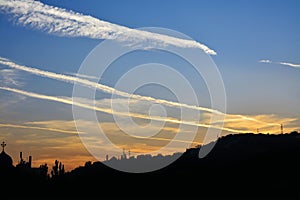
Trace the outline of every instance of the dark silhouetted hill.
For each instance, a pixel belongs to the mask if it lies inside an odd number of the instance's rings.
[[[41,192],[48,195],[85,196],[97,196],[101,197],[114,196],[171,196],[228,197],[249,197],[253,196],[295,198],[299,197],[300,166],[299,162],[300,156],[300,134],[294,132],[290,134],[275,135],[253,134],[248,134],[230,135],[220,138],[211,152],[204,158],[198,159],[199,148],[188,149],[174,163],[160,170],[148,173],[140,173],[134,174],[117,171],[108,167],[100,162],[87,162],[85,166],[79,167],[73,170],[55,178],[47,181],[46,186],[42,183],[43,189],[33,183],[32,186],[37,187],[37,191]],[[172,156],[177,156],[180,154],[175,154]]]

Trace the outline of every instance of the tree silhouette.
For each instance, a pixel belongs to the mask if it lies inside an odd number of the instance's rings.
[[[41,177],[43,177],[45,179],[49,179],[50,177],[48,173],[48,167],[47,163],[40,165],[39,169],[40,167],[40,172],[41,174],[40,173]]]
[[[55,160],[55,164],[52,168],[51,174],[52,178],[58,177],[64,174],[65,174],[64,165],[60,162],[57,160]]]
[[[87,167],[91,167],[92,166],[92,162],[91,161],[87,161],[85,164],[86,169]]]

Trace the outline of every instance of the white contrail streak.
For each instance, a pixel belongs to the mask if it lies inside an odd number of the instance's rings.
[[[185,48],[199,48],[209,54],[216,55],[215,51],[200,43],[192,40],[188,40],[160,34],[139,30],[129,28],[98,19],[91,16],[78,13],[64,9],[44,4],[38,1],[28,0],[0,0],[0,11],[11,14],[18,23],[25,26],[29,25],[33,28],[62,36],[77,37],[87,37],[97,39],[106,39],[129,43],[131,45],[140,45],[144,47],[162,47],[170,45]]]
[[[53,128],[43,127],[33,126],[29,126],[14,124],[0,124],[0,128],[18,128],[27,129],[44,130],[49,131],[62,133],[77,134],[83,133],[84,132],[71,131],[59,129]]]
[[[296,64],[288,62],[274,62],[270,60],[265,59],[263,60],[258,61],[262,63],[267,63],[271,64],[271,63],[283,65],[295,68],[300,68],[300,64]]]
[[[146,115],[137,113],[131,113],[121,112],[115,111],[109,108],[102,108],[93,106],[88,104],[72,101],[72,100],[60,97],[51,96],[34,93],[21,90],[12,88],[4,87],[0,87],[0,89],[31,97],[39,99],[49,100],[51,101],[60,102],[66,104],[73,105],[84,108],[102,112],[115,115],[126,116],[143,119],[159,121],[166,122],[168,122],[176,124],[181,124],[193,126],[209,128],[213,128],[231,132],[238,133],[249,133],[249,131],[232,129],[228,128],[223,128],[206,124],[196,123],[196,122],[177,120],[179,119],[168,117],[168,118],[157,116],[152,116],[150,117]]]
[[[79,134],[84,132],[71,131],[59,129],[46,127],[32,126],[23,125],[15,124],[0,124],[0,128],[18,128],[25,129],[42,130],[56,132],[62,133]],[[188,143],[200,145],[203,143],[194,141],[193,142],[182,140],[171,139],[158,137],[153,137],[149,138],[149,137],[138,136],[134,136],[135,138],[140,139],[146,139],[162,141],[170,141],[182,143]]]
[[[85,133],[83,132],[71,131],[59,129],[46,127],[30,126],[21,125],[17,124],[0,124],[0,128],[13,128],[28,129],[39,130],[55,132],[63,133],[78,134]],[[189,141],[173,139],[158,137],[150,137],[138,136],[134,136],[135,138],[140,139],[152,140],[163,141],[169,141],[183,143],[189,143],[198,145],[202,145],[204,143],[193,141]]]
[[[147,139],[161,141],[169,141],[181,143],[189,143],[198,145],[202,145],[203,144],[202,142],[190,141],[181,140],[175,139],[166,138],[158,137],[152,137],[136,136],[137,135],[133,136],[134,138],[141,139]]]
[[[125,92],[117,90],[114,88],[88,80],[77,77],[46,71],[17,64],[5,58],[0,57],[0,64],[2,64],[12,68],[28,72],[37,75],[62,81],[69,83],[77,83],[85,86],[91,88],[96,89],[109,94],[115,94],[123,97],[140,100],[141,101],[147,101],[168,106],[181,108],[185,108],[208,112],[221,115],[226,115],[224,113],[217,110],[212,109],[203,107],[190,105],[182,103],[169,101],[167,100],[153,98],[153,97],[137,95],[138,94],[132,94]],[[262,124],[266,124],[270,126],[279,124],[267,123],[247,116],[230,114],[226,114],[228,116],[237,117],[246,120],[257,122]]]
[[[300,68],[300,64],[297,64],[285,62],[279,62],[279,64],[288,66],[296,68]]]
[[[21,125],[15,124],[0,124],[0,128],[15,128],[28,129],[39,130],[56,132],[63,133],[78,134],[85,133],[83,132],[71,131],[59,129],[46,127],[30,126]],[[167,138],[155,137],[149,137],[137,136],[133,136],[138,139],[142,139],[164,141],[169,141],[183,143],[189,143],[193,144],[202,145],[202,143],[201,142],[191,141],[193,142],[183,140],[171,139]]]

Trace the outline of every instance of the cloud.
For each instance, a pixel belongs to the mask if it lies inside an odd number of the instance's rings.
[[[124,97],[141,101],[148,101],[154,103],[172,107],[189,109],[213,113],[222,116],[226,114],[221,112],[220,111],[204,107],[185,104],[184,103],[168,101],[168,100],[159,99],[147,96],[138,95],[136,94],[132,94],[118,90],[114,88],[88,80],[66,75],[42,70],[35,68],[28,67],[23,65],[20,65],[6,59],[0,58],[0,64],[2,64],[12,68],[28,72],[40,76],[62,81],[69,83],[77,83],[84,86],[94,89],[96,89],[109,94],[115,94]],[[254,121],[258,122],[258,120],[253,118],[241,115],[233,115],[246,120]],[[266,122],[260,121],[261,124]]]
[[[174,133],[178,133],[179,129],[180,128],[174,128],[168,124],[166,126],[162,127],[161,132],[156,135],[151,137],[137,136],[138,135],[131,136],[127,134],[124,134],[120,128],[116,123],[112,122],[107,122],[103,123],[99,123],[99,124],[104,131],[104,132],[109,134],[111,136],[116,136],[113,138],[111,137],[112,141],[117,143],[120,145],[124,145],[131,146],[128,143],[134,144],[135,143],[151,144],[151,146],[163,147],[165,145],[161,145],[155,142],[156,143],[149,143],[152,141],[166,141],[162,144],[165,144],[165,142],[170,142],[170,141],[174,142],[183,143],[191,143],[197,145],[202,144],[202,142],[196,141],[192,141],[180,139],[173,139]],[[152,126],[148,128],[155,130],[156,132],[156,128],[161,128],[159,127]],[[132,142],[129,141],[132,140]]]
[[[8,151],[15,161],[18,160],[19,151],[23,151],[25,159],[28,154],[33,156],[33,165],[37,167],[41,164],[48,163],[48,167],[53,164],[55,159],[63,162],[68,170],[70,170],[83,164],[87,161],[97,161],[85,148],[84,145],[77,134],[60,134],[60,137],[56,134],[49,134],[48,129],[70,130],[71,131],[75,130],[75,125],[73,120],[50,120],[46,121],[39,121],[25,122],[18,125],[25,126],[30,126],[34,128],[21,128],[17,128],[15,124],[7,125],[2,125],[5,131],[4,133],[0,135],[0,141],[5,140],[8,144]],[[98,123],[112,142],[121,149],[131,150],[132,154],[130,155],[137,155],[143,153],[157,155],[156,151],[170,142],[173,138],[174,131],[177,132],[170,123],[166,125],[160,134],[156,135],[152,138],[135,138],[123,133],[115,122],[111,122]],[[121,152],[116,152],[112,150],[104,144],[101,143],[95,138],[98,142],[96,147],[99,151],[101,160],[104,160],[106,155],[113,156],[119,156]],[[279,120],[279,122],[283,122],[288,123],[289,119],[280,118],[274,115],[260,115],[252,117],[265,119],[270,121]],[[165,155],[171,154],[175,152],[183,151],[186,149],[180,149],[176,147],[165,148],[161,153]],[[92,131],[97,131],[95,123],[87,121],[81,121]],[[257,127],[252,124],[247,124],[250,122],[245,122],[246,124],[230,124],[230,126],[251,126],[255,131]],[[202,133],[199,131],[193,145],[201,144],[202,138],[198,136]],[[290,127],[285,126],[284,130],[287,133]],[[180,143],[189,141],[183,140],[174,140]],[[267,133],[266,130],[261,129],[263,133]],[[226,122],[230,123],[231,119],[230,118]],[[94,143],[92,142],[87,145],[94,145]],[[47,129],[38,129],[41,127]],[[87,134],[81,135],[86,137]]]
[[[14,165],[18,164],[19,158],[19,152],[22,151],[25,159],[30,155],[33,157],[33,166],[38,167],[42,164],[47,163],[50,168],[51,168],[55,160],[57,159],[63,162],[67,170],[73,169],[79,165],[83,165],[88,160],[96,161],[85,148],[80,139],[76,133],[63,133],[55,131],[44,129],[36,128],[32,126],[34,128],[23,128],[29,126],[24,124],[17,124],[24,127],[17,128],[15,123],[10,126],[7,124],[0,126],[1,132],[0,136],[0,140],[7,142],[7,146],[6,151],[10,154],[14,161]],[[66,128],[62,126],[58,129],[64,130]]]
[[[94,101],[86,99],[79,99],[79,98],[75,101],[68,97],[61,97],[49,96],[25,91],[11,88],[4,87],[0,87],[0,89],[35,98],[53,101],[63,103],[65,104],[78,106],[83,108],[121,116],[127,116],[139,119],[151,120],[174,124],[180,124],[205,128],[213,128],[232,133],[245,133],[254,132],[258,128],[266,133],[278,133],[279,128],[281,123],[285,124],[290,132],[296,128],[288,125],[294,121],[298,119],[294,118],[279,118],[272,115],[266,115],[244,116],[245,118],[249,118],[253,120],[244,120],[243,118],[239,118],[239,115],[236,116],[232,114],[226,115],[225,122],[225,127],[214,126],[214,124],[219,122],[211,121],[211,113],[204,113],[201,122],[180,120],[174,117],[170,117],[150,116],[145,114],[137,113],[141,111],[135,110],[135,112],[123,112],[114,110],[110,108],[109,99],[97,100],[96,104]],[[169,128],[164,131],[177,131],[177,128]],[[141,138],[146,138],[148,137],[138,136]],[[102,105],[102,107],[96,106],[98,105]],[[265,121],[265,123],[261,123],[261,121]],[[53,127],[54,123],[53,124],[49,127]],[[150,127],[151,129],[156,128],[154,127]],[[125,99],[118,99],[122,101]]]
[[[272,61],[265,59],[261,60],[258,62],[265,63],[272,63]]]
[[[106,134],[110,141],[122,149],[122,148],[126,148],[126,149],[130,148],[131,151],[137,153],[147,152],[156,150],[156,151],[166,146],[169,142],[180,143],[185,143],[190,144],[193,146],[197,145],[202,144],[202,140],[192,140],[192,141],[187,138],[181,137],[181,139],[174,139],[174,133],[180,134],[184,134],[187,132],[178,132],[178,128],[172,127],[172,124],[168,123],[163,127],[159,133],[154,136],[150,137],[137,136],[133,136],[127,133],[124,133],[120,128],[115,122],[105,122],[103,123],[99,123],[102,129]],[[146,146],[151,147],[151,150],[143,150],[139,147],[138,149],[132,148],[133,146],[141,146]],[[174,151],[182,150],[186,150],[178,143],[178,148]],[[150,129],[156,129],[156,127],[151,126]],[[171,149],[175,146],[167,148]]]
[[[235,114],[230,114],[225,116],[224,122],[224,126],[228,128],[237,129],[243,130],[248,132],[256,133],[258,128],[260,133],[265,133],[276,134],[281,133],[281,124],[285,125],[284,126],[284,131],[287,132],[291,132],[299,128],[296,124],[292,124],[298,120],[298,118],[288,117],[282,117],[272,114],[247,115],[243,117],[246,117],[254,120],[244,120],[244,119],[234,115]],[[209,123],[209,122],[213,125],[216,121],[210,121],[211,117],[211,113],[203,113],[201,122],[204,123]],[[263,121],[265,123],[260,123]]]
[[[21,87],[25,85],[25,84],[23,81],[23,76],[20,76],[20,72],[18,70],[12,69],[0,69],[0,86],[10,87],[12,86]],[[27,97],[20,95],[15,95],[15,93],[13,98],[10,96],[4,96],[0,94],[1,98],[0,99],[0,110],[17,103],[21,100],[23,100]]]
[[[71,170],[80,165],[84,165],[85,161],[97,161],[86,149],[77,134],[62,134],[58,136],[57,134],[49,134],[48,130],[38,129],[16,128],[14,123],[10,128],[6,123],[5,134],[0,134],[0,139],[7,141],[8,145],[7,151],[14,159],[16,165],[18,159],[19,151],[23,151],[25,160],[28,154],[33,156],[33,166],[37,167],[41,164],[48,163],[48,167],[52,165],[56,159],[63,162],[67,170]],[[106,123],[108,122],[99,124],[103,129],[109,130],[107,136],[114,136],[118,139],[112,141],[121,149],[125,148],[126,150],[130,149],[132,155],[137,155],[143,153],[148,153],[155,155],[154,151],[159,149],[170,141],[173,137],[155,137],[148,139],[142,139],[131,137],[121,132],[121,131],[115,123]],[[66,129],[66,124],[69,131],[75,129],[73,120],[51,120],[49,121],[43,121],[25,122],[19,125],[26,126],[30,125],[32,126],[62,129],[62,130]],[[113,156],[119,156],[121,152],[116,152],[104,145],[98,142],[96,145],[100,155],[101,160],[104,160],[106,155]],[[179,151],[179,149],[173,148],[168,148],[161,152],[163,154],[171,154]],[[88,121],[81,121],[88,126],[95,124]],[[175,140],[180,143],[188,141],[182,140]],[[195,141],[194,145],[201,144],[201,143]],[[96,130],[95,125],[90,129]],[[92,142],[87,145],[94,145],[94,143]]]
[[[297,127],[296,127],[291,124],[297,120],[297,118],[287,117],[281,117],[273,114],[270,114],[266,115],[254,115],[250,117],[257,119],[259,121],[265,121],[266,123],[267,124],[255,123],[248,121],[236,119],[230,117],[226,117],[224,123],[226,127],[233,128],[239,127],[239,129],[248,130],[253,130],[250,132],[256,133],[258,128],[260,134],[261,133],[269,133],[276,134],[281,133],[281,126],[279,125],[283,124],[284,126],[284,131],[286,132],[290,132],[294,131]]]
[[[77,132],[75,129],[74,131],[61,129],[54,128],[48,127],[31,126],[26,125],[10,124],[0,124],[0,128],[16,128],[27,129],[31,129],[47,131],[57,132],[61,133],[76,134],[80,134],[83,132]]]
[[[215,51],[210,49],[206,46],[198,42],[169,36],[140,30],[133,29],[115,24],[95,18],[91,16],[82,14],[64,9],[44,4],[38,1],[28,0],[9,0],[3,1],[0,1],[0,11],[5,13],[12,14],[17,23],[26,26],[28,25],[39,30],[45,31],[51,34],[55,34],[60,36],[79,37],[87,37],[97,39],[103,39],[116,40],[122,42],[126,42],[132,45],[141,45],[146,48],[161,47],[170,45],[185,48],[198,48],[202,49],[209,54],[216,55]]]
[[[110,108],[97,107],[92,104],[87,104],[85,100],[81,102],[72,101],[70,98],[62,97],[58,97],[39,94],[25,91],[17,89],[5,87],[0,87],[1,90],[4,90],[16,93],[35,98],[40,99],[58,102],[70,105],[72,105],[80,107],[87,109],[103,112],[109,114],[117,115],[122,116],[127,116],[135,118],[146,119],[154,120],[157,121],[168,122],[176,124],[180,124],[199,127],[210,128],[218,129],[235,133],[248,133],[249,131],[233,129],[224,127],[220,127],[208,124],[203,124],[193,121],[183,121],[176,118],[169,117],[153,116],[148,117],[150,116],[144,114],[136,113],[129,112],[129,113],[125,112],[121,112],[113,110]]]
[[[285,62],[279,62],[279,64],[288,66],[296,68],[300,68],[300,64],[296,64]]]
[[[24,84],[25,83],[20,80],[21,79],[17,70],[11,69],[3,69],[1,70],[0,71],[0,77],[1,85],[7,86],[11,86],[12,85],[20,87],[24,85]]]
[[[274,62],[270,60],[261,60],[258,62],[265,63],[271,63],[278,64],[291,67],[296,68],[300,68],[300,64],[296,64],[288,62]]]
[[[82,74],[76,73],[65,73],[76,77],[77,77],[85,79],[94,80],[98,81],[98,77],[89,75]]]
[[[0,127],[24,128],[29,128],[41,130],[55,131],[65,133],[63,132],[70,133],[76,133],[75,121],[71,120],[70,121],[66,120],[52,120],[48,121],[42,121],[26,122],[23,124],[27,125],[31,125],[30,127],[21,125],[17,125],[13,124],[10,127],[10,124],[0,124]],[[115,123],[111,122],[108,122],[104,123],[99,123],[100,126],[110,134],[114,134],[121,131]],[[179,140],[172,140],[172,138],[154,137],[149,138],[149,137],[138,136],[134,136],[135,139],[142,139],[151,140],[162,141],[166,141],[170,142],[171,140],[175,142],[185,143],[189,143],[191,141]],[[174,128],[167,126],[166,126],[162,128],[162,131],[177,132],[178,132],[179,128]],[[94,130],[93,128],[94,123],[90,123],[87,121],[80,121],[80,123],[84,123],[87,127],[88,126],[92,127],[90,130],[94,132],[98,130],[94,126]],[[194,144],[201,144],[203,143],[197,142],[191,142]],[[151,127],[152,129],[156,129],[156,127]],[[69,130],[75,130],[73,131],[67,131]],[[34,125],[36,126],[31,126]]]

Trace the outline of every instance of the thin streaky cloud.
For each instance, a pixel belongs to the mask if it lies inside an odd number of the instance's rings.
[[[283,65],[295,68],[300,68],[300,64],[296,64],[288,62],[275,62],[270,60],[264,59],[266,60],[261,60],[258,62],[265,63],[270,63]]]
[[[22,125],[14,124],[0,124],[0,128],[17,128],[28,129],[43,130],[47,131],[63,133],[74,134],[80,134],[84,132],[82,132],[74,131],[58,129],[56,128],[43,127],[33,126]]]
[[[28,129],[39,130],[55,132],[61,133],[76,134],[81,134],[85,132],[73,131],[65,130],[61,129],[46,127],[32,126],[16,124],[0,124],[0,128],[13,128]],[[202,145],[204,143],[193,141],[188,141],[175,139],[171,139],[159,137],[154,137],[148,138],[150,137],[137,136],[133,136],[138,139],[142,139],[162,141],[169,141],[181,143],[189,143],[198,145]]]
[[[92,80],[98,80],[98,77],[89,75],[82,74],[76,73],[65,73],[76,77]]]
[[[260,60],[259,62],[264,63],[271,63],[273,62],[267,59],[262,59],[264,60]]]
[[[0,85],[10,86],[12,85],[20,87],[24,85],[24,83],[25,82],[21,81],[21,76],[19,75],[17,70],[13,69],[4,69],[0,70]]]
[[[209,108],[198,106],[190,105],[182,103],[169,101],[167,100],[159,99],[147,96],[138,95],[136,94],[132,94],[118,90],[112,87],[107,86],[102,84],[90,81],[91,80],[82,79],[78,77],[70,76],[42,70],[35,68],[29,67],[12,62],[5,58],[0,57],[0,64],[16,69],[28,72],[29,73],[57,80],[62,81],[69,83],[77,83],[90,88],[99,90],[105,93],[118,95],[127,98],[134,99],[142,101],[147,101],[167,106],[179,108],[184,108],[202,111],[208,112],[220,115],[225,115],[223,112]],[[270,125],[276,125],[273,123],[268,123],[261,121],[257,120],[257,119],[241,115],[225,114],[228,116],[234,116],[242,119]]]
[[[214,126],[207,124],[195,123],[197,122],[191,121],[187,121],[179,120],[175,118],[168,117],[152,116],[150,117],[147,115],[136,113],[131,113],[121,112],[115,111],[109,108],[105,108],[97,107],[96,106],[83,103],[70,100],[69,98],[63,97],[50,96],[26,91],[12,88],[4,87],[0,87],[0,89],[31,97],[35,98],[40,99],[58,102],[70,105],[78,106],[83,108],[115,115],[123,116],[127,116],[135,118],[159,121],[166,122],[168,122],[176,124],[181,124],[200,127],[208,128],[212,128],[221,130],[236,133],[249,133],[249,131],[233,129],[229,128]]]
[[[137,135],[133,136],[138,139],[148,139],[162,141],[169,141],[183,143],[189,143],[198,145],[202,145],[204,143],[193,141],[189,141],[174,139],[165,138],[157,137],[150,137],[136,136]]]
[[[297,64],[285,62],[279,62],[279,64],[288,66],[296,68],[300,68],[300,64]]]
[[[28,122],[22,123],[26,125],[28,124],[32,126],[35,125],[39,125],[37,126],[43,125],[50,128],[55,127],[53,128],[61,127],[65,128],[67,127],[71,129],[76,129],[75,122],[76,121],[70,120],[72,121],[66,120],[52,120],[48,121],[38,121]],[[148,139],[160,141],[171,141],[181,143],[189,143],[197,145],[199,145],[203,144],[203,143],[195,141],[191,142],[192,141],[174,139],[170,138],[160,137],[150,137],[152,138],[141,136],[135,136],[136,139]],[[174,128],[176,129],[166,126],[161,130],[175,132],[177,133],[178,132],[178,128]],[[93,123],[89,123],[89,121],[81,121],[81,123],[87,123],[87,126],[90,125],[95,128],[95,124]],[[115,127],[117,125],[113,122],[111,123],[99,123],[99,126],[105,126],[108,124],[114,124]],[[117,130],[114,130],[110,129],[110,131],[115,132],[120,129],[117,126]],[[107,132],[107,134],[110,134],[112,132]],[[90,131],[85,131],[88,132]]]
[[[215,51],[200,43],[192,40],[188,40],[160,34],[134,29],[104,21],[91,16],[44,4],[38,1],[28,0],[0,0],[0,10],[4,13],[12,14],[17,23],[24,26],[30,26],[33,28],[61,36],[76,37],[87,37],[95,39],[105,39],[114,40],[122,42],[127,42],[132,45],[141,45],[146,48],[162,47],[171,45],[183,48],[199,48],[209,54],[216,55]]]

